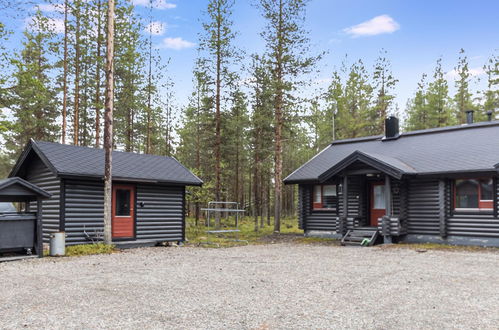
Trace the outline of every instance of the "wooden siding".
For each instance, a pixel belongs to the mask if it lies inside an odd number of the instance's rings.
[[[183,205],[184,187],[175,187],[143,185],[137,185],[137,212],[136,239],[152,239],[166,241],[183,241],[183,226],[184,222],[183,213]],[[144,207],[139,206],[144,202]]]
[[[408,234],[428,234],[439,235],[440,226],[439,219],[439,181],[435,179],[436,180],[410,180],[408,186],[408,209],[407,230]]]
[[[102,234],[103,230],[104,206],[104,187],[103,183],[95,181],[79,181],[67,180],[65,186],[66,199],[65,202],[65,228],[67,237],[66,242],[68,245],[90,243],[86,238],[84,232],[86,232],[90,235]]]
[[[50,234],[59,231],[59,221],[60,181],[45,165],[39,158],[35,158],[30,164],[27,169],[25,179],[29,182],[34,184],[52,194],[51,198],[43,201],[42,206],[43,217],[42,221],[43,231],[43,241],[48,242],[50,238]],[[36,210],[36,201],[29,204],[31,210]]]
[[[184,187],[173,187],[136,184],[137,193],[136,214],[136,239],[143,239],[163,241],[180,241],[184,240],[183,227],[184,223],[183,206]],[[82,244],[91,242],[85,237],[84,231],[91,235],[102,233],[103,229],[104,205],[104,188],[103,183],[95,181],[72,181],[66,181],[65,189],[66,193],[66,210],[65,219],[67,239],[67,244]],[[139,206],[142,201],[144,207]]]
[[[418,178],[404,181],[392,180],[392,216],[395,222],[399,219],[403,230],[398,234],[425,235],[432,235],[443,238],[453,236],[499,238],[499,219],[494,212],[478,214],[460,214],[452,211],[452,179],[422,179]],[[339,207],[338,212],[316,211],[311,210],[311,201],[313,189],[313,185],[302,185],[300,197],[300,220],[304,230],[331,231],[337,231],[338,217],[343,214],[343,201],[342,194],[338,195]],[[362,219],[367,216],[368,202],[368,184],[360,177],[349,177],[348,200],[349,206],[348,213],[347,228],[352,229],[354,225],[354,219],[358,218]],[[499,185],[495,184],[496,194],[494,201],[497,209],[499,205]]]

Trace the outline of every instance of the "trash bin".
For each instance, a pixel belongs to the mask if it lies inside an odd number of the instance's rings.
[[[65,232],[55,232],[57,233],[52,233],[50,236],[50,256],[64,256],[65,254],[65,239],[66,237]]]

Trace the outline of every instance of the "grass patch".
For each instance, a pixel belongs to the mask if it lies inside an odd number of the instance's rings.
[[[453,251],[476,251],[480,252],[485,251],[499,251],[499,248],[492,247],[470,246],[452,245],[448,244],[432,243],[400,243],[396,244],[393,244],[382,247],[387,248],[406,248],[415,250],[419,252],[424,252],[428,250]]]
[[[329,245],[334,245],[339,246],[340,244],[340,240],[331,238],[319,237],[300,237],[296,239],[297,244],[298,243],[308,244]]]
[[[188,240],[188,244],[209,247],[226,247],[246,245],[246,242],[233,242],[235,238],[246,241],[250,244],[264,244],[291,241],[303,236],[303,230],[298,228],[298,222],[296,218],[283,218],[281,221],[281,233],[273,233],[273,225],[266,225],[256,231],[253,217],[245,217],[239,220],[239,233],[210,234],[209,237],[206,232],[207,228],[204,225],[204,220],[200,220],[200,224],[196,227],[194,218],[186,218],[186,236]],[[223,226],[219,229],[234,229],[234,219],[222,220]],[[212,244],[204,244],[209,240]],[[215,229],[212,224],[211,230]]]
[[[66,247],[66,256],[80,256],[100,254],[108,254],[112,253],[116,251],[114,245],[108,245],[101,243],[91,244],[78,245],[70,246]]]

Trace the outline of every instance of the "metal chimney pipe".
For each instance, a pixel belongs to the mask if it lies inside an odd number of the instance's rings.
[[[467,124],[472,124],[474,122],[474,118],[473,117],[474,111],[472,110],[467,110],[466,113],[466,118]]]
[[[488,110],[487,113],[487,115],[488,121],[492,121],[492,116],[493,112],[492,110]]]

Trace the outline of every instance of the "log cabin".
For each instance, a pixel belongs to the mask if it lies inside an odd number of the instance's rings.
[[[104,216],[104,150],[94,148],[31,140],[23,151],[9,176],[13,177],[17,176],[49,192],[52,196],[43,203],[43,242],[48,242],[51,233],[61,231],[66,233],[66,244],[71,245],[97,242],[103,240]],[[150,155],[127,152],[113,151],[112,182],[112,230],[113,242],[120,247],[150,246],[165,242],[183,242],[185,238],[185,186],[200,186],[204,182],[172,157]]]
[[[340,238],[344,245],[371,245],[376,243],[419,242],[431,242],[461,245],[499,246],[498,187],[497,180],[499,164],[499,121],[473,123],[473,113],[468,111],[468,123],[462,125],[400,133],[398,119],[392,116],[385,120],[385,134],[381,136],[362,137],[335,141],[291,174],[284,180],[285,184],[298,184],[299,224],[307,235]]]

